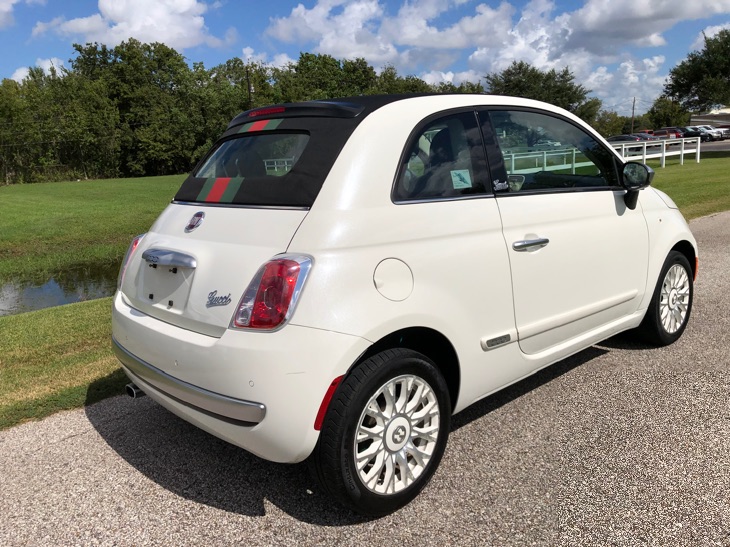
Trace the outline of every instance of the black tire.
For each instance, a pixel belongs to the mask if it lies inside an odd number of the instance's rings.
[[[324,420],[319,440],[309,461],[312,473],[323,489],[346,506],[363,515],[380,516],[397,510],[415,498],[426,485],[437,468],[445,449],[450,428],[451,406],[448,388],[443,377],[431,360],[419,353],[400,348],[380,352],[354,368],[337,389]],[[386,401],[385,389],[390,388],[395,395],[393,405]],[[424,434],[423,426],[435,427],[435,434]],[[356,435],[362,425],[363,439],[355,444]],[[358,454],[363,465],[359,471],[356,461]],[[365,435],[371,426],[376,432]]]
[[[685,329],[690,317],[693,300],[693,273],[688,259],[682,254],[676,251],[671,251],[667,257],[663,266],[647,312],[638,330],[641,337],[648,342],[657,346],[665,346],[673,343],[680,338]]]

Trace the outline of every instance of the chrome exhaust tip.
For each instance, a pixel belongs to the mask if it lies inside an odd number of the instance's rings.
[[[128,383],[125,387],[127,395],[134,399],[145,396],[145,393],[137,386],[133,383]]]

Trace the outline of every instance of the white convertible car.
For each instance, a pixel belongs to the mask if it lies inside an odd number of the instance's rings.
[[[567,111],[536,101],[487,94],[362,97],[277,105],[240,113],[147,233],[134,239],[123,264],[113,310],[113,347],[132,383],[127,386],[131,395],[145,394],[190,423],[266,459],[282,463],[308,460],[323,488],[355,511],[376,516],[404,506],[424,488],[443,457],[452,415],[484,397],[593,344],[628,329],[657,346],[678,340],[690,317],[698,256],[695,239],[671,198],[649,186],[654,172],[643,164],[624,161],[593,129]]]

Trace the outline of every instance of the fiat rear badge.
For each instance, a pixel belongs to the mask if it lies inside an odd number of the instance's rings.
[[[190,233],[200,226],[202,222],[205,217],[205,212],[200,211],[195,213],[188,223],[185,229],[185,233]]]

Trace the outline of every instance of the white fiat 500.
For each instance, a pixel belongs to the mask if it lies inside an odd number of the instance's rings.
[[[548,104],[503,96],[472,95],[362,97],[270,106],[239,114],[147,233],[134,239],[123,264],[113,310],[113,347],[129,379],[130,395],[146,394],[185,420],[260,457],[277,462],[308,461],[322,488],[359,513],[381,515],[405,505],[424,488],[443,457],[452,415],[484,397],[588,346],[630,328],[655,345],[667,345],[681,337],[690,316],[697,263],[697,245],[676,205],[667,195],[649,186],[654,172],[643,164],[624,161],[598,134],[574,115]]]

